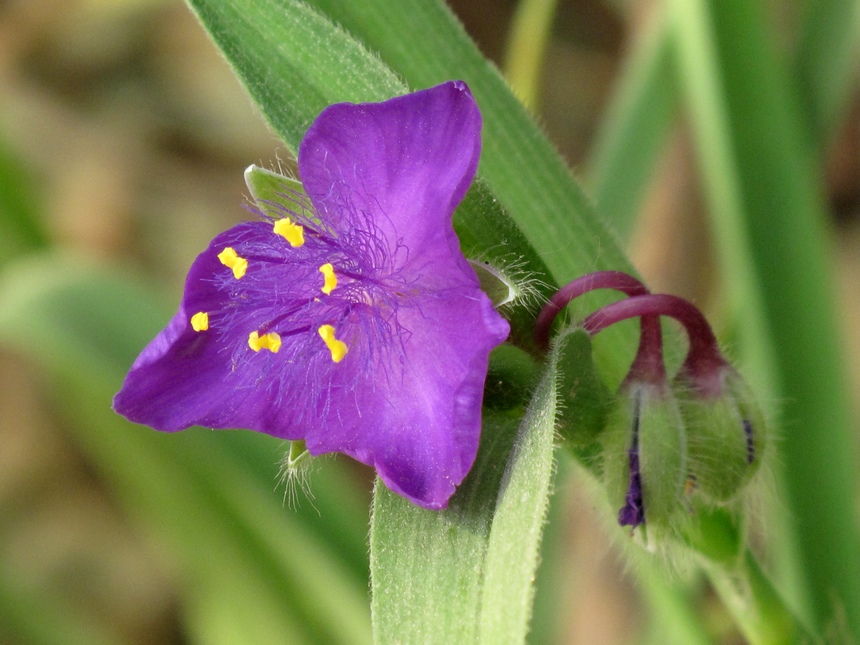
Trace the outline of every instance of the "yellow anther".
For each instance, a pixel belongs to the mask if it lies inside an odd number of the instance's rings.
[[[209,326],[209,317],[207,312],[202,312],[202,311],[193,315],[190,320],[190,323],[194,331],[199,332],[208,330]]]
[[[330,263],[326,263],[319,267],[319,271],[324,275],[324,284],[321,289],[324,294],[329,295],[337,285],[337,278],[334,272],[333,265]]]
[[[248,344],[253,351],[258,352],[263,349],[267,349],[274,353],[278,352],[282,344],[280,336],[275,332],[270,332],[262,336],[260,336],[257,331],[249,333]]]
[[[239,256],[232,247],[227,247],[217,256],[221,263],[232,270],[235,278],[238,279],[242,278],[245,274],[248,266],[247,260]]]
[[[289,242],[292,247],[301,247],[304,243],[304,234],[302,225],[294,224],[289,218],[283,218],[275,221],[273,228],[274,233],[283,236]]]
[[[333,362],[338,363],[342,360],[347,353],[348,349],[347,345],[342,341],[335,338],[335,331],[333,326],[327,324],[319,327],[318,332],[330,351]]]

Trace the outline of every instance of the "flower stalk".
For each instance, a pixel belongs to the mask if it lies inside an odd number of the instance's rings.
[[[619,271],[600,271],[584,275],[574,280],[558,290],[540,312],[535,324],[535,341],[540,348],[547,350],[552,325],[558,315],[570,302],[589,292],[600,289],[606,289],[618,291],[630,297],[645,296],[651,293],[639,279]],[[659,323],[659,317],[655,315],[641,316],[641,327],[640,344],[630,372],[631,377],[643,377],[657,383],[666,377],[662,354],[662,336]],[[587,330],[592,336],[598,331]]]
[[[643,317],[650,319],[659,316],[672,317],[683,325],[689,340],[689,349],[682,369],[693,376],[704,378],[715,370],[728,364],[721,352],[716,338],[708,322],[698,309],[686,300],[677,296],[664,294],[635,295],[634,296],[606,306],[588,316],[583,322],[584,328],[593,335],[618,322],[632,318]]]
[[[589,292],[600,289],[608,289],[618,291],[628,296],[646,295],[650,292],[642,282],[631,275],[618,271],[599,271],[582,276],[572,281],[557,291],[543,308],[536,319],[534,335],[536,343],[544,350],[548,349],[552,324],[560,312],[571,302],[577,298]]]

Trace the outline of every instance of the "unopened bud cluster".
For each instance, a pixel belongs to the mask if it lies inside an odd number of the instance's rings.
[[[552,322],[558,312],[573,299],[593,289],[612,289],[624,293],[627,298],[605,306],[581,320],[574,326],[591,336],[620,321],[638,317],[641,322],[640,345],[627,376],[605,406],[599,429],[587,429],[590,444],[586,446],[574,425],[565,434],[580,455],[589,455],[588,464],[603,480],[612,503],[618,510],[618,524],[635,528],[644,524],[650,535],[681,527],[699,502],[723,505],[739,498],[760,465],[765,451],[766,435],[764,419],[747,384],[720,351],[715,336],[701,312],[687,301],[673,295],[651,294],[641,282],[626,274],[608,271],[586,275],[561,289],[539,315],[535,340],[546,347]],[[664,368],[660,316],[672,317],[682,324],[690,341],[686,359],[671,379]],[[584,382],[578,375],[574,382]]]

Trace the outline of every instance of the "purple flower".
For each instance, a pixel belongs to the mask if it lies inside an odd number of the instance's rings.
[[[289,440],[305,440],[311,455],[340,451],[374,467],[388,487],[425,508],[443,508],[474,462],[480,434],[481,406],[489,352],[509,335],[509,325],[493,308],[462,253],[452,227],[452,213],[473,180],[480,152],[481,115],[465,83],[449,83],[377,104],[336,104],[323,111],[309,129],[299,149],[298,167],[305,194],[287,190],[259,221],[243,223],[217,236],[191,267],[178,313],[137,358],[113,404],[116,410],[131,420],[170,432],[197,425],[215,428],[248,428]]]

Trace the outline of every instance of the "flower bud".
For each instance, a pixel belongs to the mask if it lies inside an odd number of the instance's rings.
[[[687,430],[688,464],[690,477],[696,488],[716,501],[725,502],[735,497],[758,469],[765,449],[766,435],[764,418],[748,386],[737,371],[727,364],[714,369],[713,373],[693,377],[687,370],[682,370],[675,379],[681,410]]]
[[[558,335],[555,340],[555,349],[559,352],[557,390],[563,403],[557,414],[557,426],[559,435],[583,463],[591,466],[589,457],[599,452],[599,436],[605,427],[607,414],[614,397],[597,372],[592,355],[592,342],[587,332],[581,328],[573,328]]]
[[[642,523],[654,528],[669,528],[674,517],[682,507],[679,502],[682,497],[686,478],[686,439],[681,415],[676,400],[665,382],[628,381],[623,384],[611,413],[604,436],[604,474],[611,502],[620,509],[618,517],[619,524],[635,527]]]

